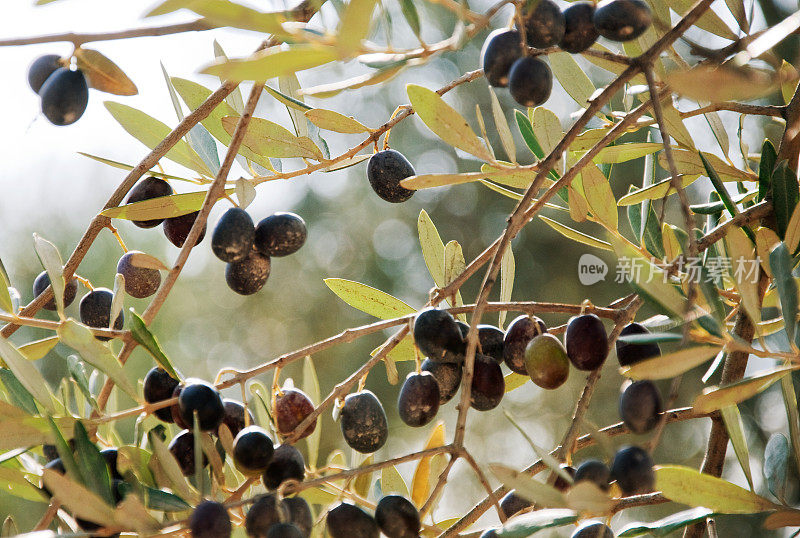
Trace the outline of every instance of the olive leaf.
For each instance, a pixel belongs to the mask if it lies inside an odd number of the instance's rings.
[[[100,91],[123,96],[129,96],[139,94],[136,86],[121,69],[115,63],[98,51],[79,47],[74,54],[77,66],[85,75],[90,86]]]
[[[381,319],[392,319],[415,313],[415,309],[401,300],[373,287],[355,281],[338,278],[328,278],[323,281],[332,291],[348,304],[357,309]]]
[[[277,47],[271,47],[244,59],[220,60],[203,69],[201,73],[219,76],[228,80],[242,81],[247,80],[268,80],[329,63],[339,58],[339,53],[335,47],[315,44],[296,44],[287,48]]]
[[[669,465],[656,468],[656,487],[667,498],[675,502],[696,507],[704,507],[718,513],[729,514],[743,514],[758,513],[777,508],[774,503],[756,494],[722,479],[709,475],[687,467]]]

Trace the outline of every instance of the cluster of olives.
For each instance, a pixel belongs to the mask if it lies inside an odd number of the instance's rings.
[[[124,289],[130,296],[138,298],[145,298],[154,294],[160,286],[161,278],[159,270],[135,264],[135,256],[144,254],[138,251],[128,251],[119,259],[117,267],[117,273],[122,274],[125,282]],[[113,297],[113,291],[104,287],[97,287],[92,289],[81,298],[79,306],[79,314],[81,322],[90,327],[105,329],[111,326],[110,320]],[[64,307],[68,306],[75,300],[79,280],[73,276],[65,285],[63,297]],[[50,285],[49,275],[43,271],[35,279],[33,285],[33,292],[34,298],[44,292]],[[114,321],[112,329],[121,330],[124,324],[124,313],[120,312]],[[56,311],[55,300],[52,298],[42,306],[47,310]],[[98,340],[108,341],[109,337],[95,336]]]
[[[544,389],[554,389],[562,385],[568,378],[571,363],[577,370],[590,371],[600,368],[606,359],[608,350],[608,337],[602,321],[595,314],[583,314],[569,319],[564,337],[564,344],[556,337],[548,332],[545,323],[537,317],[522,315],[512,321],[508,328],[505,339],[504,352],[505,361],[511,370],[517,373],[530,376],[533,382]]]
[[[626,381],[623,385],[623,389],[619,401],[619,413],[623,422],[631,432],[639,434],[647,433],[657,426],[663,410],[661,395],[656,385],[651,380],[641,380],[633,382]],[[660,356],[661,352],[657,343],[649,343],[641,344],[617,340],[616,345],[617,356],[621,366],[629,366],[644,360]],[[622,330],[619,336],[648,334],[649,332],[643,325],[636,323],[629,323]]]
[[[42,113],[52,124],[59,126],[69,125],[77,121],[84,113],[88,104],[89,90],[88,83],[82,71],[78,69],[71,70],[67,61],[57,55],[49,54],[37,58],[31,65],[28,72],[28,82],[33,91],[40,96]]]
[[[163,232],[168,240],[177,247],[183,246],[197,217],[198,212],[192,212],[179,216],[163,219],[133,220],[133,224],[140,228],[153,228],[163,223]],[[138,182],[131,190],[126,200],[127,204],[173,195],[173,188],[164,180],[156,177],[150,176]],[[195,244],[199,244],[205,236],[206,227],[204,226]]]
[[[360,508],[352,504],[344,502],[331,509],[326,516],[326,527],[329,535],[333,538],[379,538],[381,532],[389,538],[419,538],[421,527],[421,520],[419,512],[409,500],[399,495],[388,495],[381,498],[376,508],[374,517]]]
[[[541,49],[556,46],[569,53],[576,54],[587,50],[601,36],[616,41],[628,41],[640,36],[652,23],[652,14],[649,6],[642,0],[603,0],[599,4],[589,1],[574,2],[562,12],[553,0],[540,0],[533,9],[529,9],[521,15],[524,26],[525,45],[519,29],[503,29],[492,32],[485,41],[481,55],[481,64],[489,84],[495,87],[508,87],[511,95],[521,105],[529,107],[541,105],[549,98],[553,83],[552,71],[544,61],[529,54],[527,47]]]
[[[268,279],[271,267],[271,257],[280,257],[292,254],[301,248],[306,241],[307,229],[304,220],[296,214],[287,212],[277,212],[263,219],[256,226],[248,213],[240,207],[233,207],[225,212],[218,222],[212,235],[211,246],[216,257],[227,263],[225,276],[228,286],[234,291],[242,295],[250,295],[260,290]]]
[[[157,367],[150,370],[145,378],[143,395],[146,402],[153,404],[177,397],[178,401],[174,405],[156,410],[155,416],[165,422],[174,423],[184,430],[175,436],[168,447],[178,461],[184,474],[189,477],[195,473],[194,442],[192,428],[196,414],[199,428],[203,431],[218,433],[220,425],[225,424],[233,438],[233,457],[235,466],[247,476],[261,475],[263,483],[268,490],[275,490],[286,480],[302,481],[305,475],[305,463],[302,455],[293,445],[283,444],[276,448],[266,430],[254,424],[254,419],[241,402],[222,398],[219,392],[207,382],[196,379],[189,379],[183,384],[163,369]],[[301,391],[294,389],[285,389],[276,398],[274,410],[279,433],[288,434],[311,413],[314,407],[309,398]],[[303,433],[301,438],[310,434],[316,426],[316,420]],[[224,451],[220,451],[221,459],[225,457]]]

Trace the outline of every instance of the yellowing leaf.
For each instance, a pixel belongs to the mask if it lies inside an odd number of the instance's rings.
[[[706,176],[707,173],[699,154],[695,151],[685,150],[682,149],[673,151],[675,161],[677,170],[681,174],[692,176]],[[758,181],[754,174],[749,174],[730,165],[714,154],[703,152],[703,155],[712,167],[723,181]],[[669,170],[664,151],[658,155],[659,163],[665,170]]]
[[[765,72],[748,68],[735,68],[701,65],[687,70],[674,71],[666,77],[666,81],[677,94],[696,100],[718,102],[733,100],[744,101],[756,99],[770,94],[778,87],[778,81],[774,79]]]
[[[412,335],[407,335],[387,354],[387,358],[395,362],[400,361],[410,361],[415,360],[416,357],[414,344]],[[383,346],[380,346],[371,351],[371,356],[375,356],[381,348]]]
[[[489,88],[491,100],[492,113],[497,131],[504,149],[508,157],[512,162],[516,162],[516,146],[503,109],[492,87]]]
[[[100,213],[110,218],[114,218],[130,220],[139,220],[160,219],[179,216],[194,212],[200,209],[207,194],[206,190],[195,192],[159,197],[107,209]],[[226,194],[232,194],[235,189],[226,189]]]
[[[527,376],[511,372],[504,376],[505,390],[506,393],[510,392],[522,386],[528,382],[531,379]]]
[[[563,134],[561,123],[557,115],[548,109],[542,107],[538,107],[534,109],[529,109],[529,114],[532,128],[535,136],[541,147],[545,155],[550,154],[562,138]]]
[[[27,359],[31,361],[35,361],[41,359],[55,347],[59,340],[57,336],[53,336],[25,344],[18,348],[19,352]]]
[[[246,80],[267,80],[319,66],[336,60],[339,56],[335,47],[312,44],[296,44],[287,49],[276,46],[254,54],[250,57],[245,59],[222,60],[205,68],[202,72],[231,80],[241,81]]]
[[[252,118],[242,143],[256,153],[265,157],[284,158],[301,157],[310,158],[320,161],[324,158],[321,151],[309,137],[297,137],[285,128],[278,124],[261,118]],[[224,117],[221,124],[229,134],[234,133],[239,117]]]
[[[786,230],[784,241],[790,254],[795,253],[800,245],[800,209],[799,211],[800,205],[797,205],[794,209]]]
[[[395,465],[390,467],[385,467],[381,472],[381,490],[384,495],[391,493],[397,493],[407,498],[409,495],[408,487],[396,467]]]
[[[664,496],[675,502],[696,507],[704,507],[718,513],[731,514],[742,514],[757,513],[777,508],[772,502],[741,487],[724,480],[687,467],[679,466],[663,466],[656,469],[656,489],[661,491]]]
[[[585,107],[595,90],[594,86],[589,78],[574,59],[571,54],[564,52],[558,52],[548,55],[549,63],[555,77],[559,82],[567,93],[577,102],[580,107]]]
[[[446,284],[444,280],[444,245],[438,232],[435,225],[424,209],[420,211],[418,219],[418,231],[423,257],[430,273],[437,287],[444,287]]]
[[[456,240],[451,240],[445,245],[444,258],[444,280],[448,286],[452,282],[465,270],[466,264],[461,246]],[[455,300],[449,297],[445,300],[454,307],[464,305],[460,291],[456,291]],[[456,317],[466,322],[466,314],[460,314]]]
[[[373,287],[355,281],[338,278],[328,278],[323,281],[338,296],[347,303],[357,309],[381,319],[392,319],[415,313],[415,309],[401,300]]]
[[[368,35],[373,11],[376,4],[376,0],[350,0],[343,14],[337,33],[337,38],[336,43],[341,53],[346,56],[358,48],[364,38]]]
[[[664,148],[661,143],[655,143],[645,142],[643,143],[629,143],[605,147],[593,158],[594,162],[599,164],[604,163],[620,163],[625,162],[649,155]]]
[[[264,13],[227,0],[190,0],[184,7],[207,19],[210,23],[220,26],[226,26],[270,34],[283,34],[281,23],[287,21],[287,14],[283,12],[272,12]]]
[[[365,132],[370,132],[370,129],[353,118],[331,110],[321,109],[313,109],[305,112],[306,118],[314,124],[323,129],[341,133],[350,134]]]
[[[431,477],[431,466],[432,456],[428,456],[420,459],[413,476],[411,498],[412,502],[419,508],[424,504],[429,494],[432,487],[431,479],[436,480],[438,476]],[[439,421],[433,428],[424,449],[436,448],[445,444],[445,427],[444,422]]]
[[[628,206],[637,204],[647,200],[653,200],[660,199],[677,192],[671,185],[671,179],[666,179],[644,188],[636,190],[620,198],[616,203],[621,206]],[[700,175],[683,175],[679,178],[683,188],[686,188],[698,179]]]
[[[436,92],[421,86],[410,84],[406,87],[409,98],[414,110],[426,126],[448,144],[473,155],[483,160],[489,161],[493,158],[483,143],[460,114],[443,100],[441,96]]]
[[[605,250],[613,251],[611,244],[583,233],[546,217],[539,215],[542,220],[558,232],[568,238],[580,243]]]
[[[727,25],[713,10],[707,10],[696,23],[696,26],[721,37],[731,40],[736,40],[738,36]],[[667,4],[680,16],[684,15],[696,4],[691,0],[667,0]]]
[[[780,367],[774,370],[744,379],[738,382],[718,388],[707,389],[695,398],[693,405],[696,412],[703,413],[715,411],[730,406],[735,405],[752,397],[764,390],[790,372],[799,367]]]
[[[200,123],[208,130],[210,134],[224,145],[229,146],[232,137],[224,128],[222,124],[222,118],[229,116],[237,116],[241,115],[229,104],[223,101]],[[211,95],[212,91],[196,82],[171,76],[170,80],[174,88],[189,109],[194,110],[201,106],[204,101]],[[239,154],[267,168],[271,167],[268,159],[258,155],[245,146],[240,146]],[[272,88],[264,87],[268,91]]]
[[[719,353],[722,348],[718,346],[705,345],[686,348],[654,358],[645,360],[628,367],[621,368],[620,373],[624,376],[636,380],[646,379],[653,380],[672,378],[706,362]]]
[[[51,393],[46,382],[36,367],[8,340],[0,336],[0,357],[12,372],[17,379],[34,398],[38,402],[50,412],[54,414],[55,410]]]
[[[173,130],[167,125],[139,110],[117,102],[107,101],[103,104],[114,118],[128,133],[150,149],[155,148]],[[183,140],[179,140],[165,155],[165,157],[181,165],[206,175],[212,175],[198,154]]]
[[[662,243],[664,248],[665,258],[666,260],[671,261],[676,260],[682,253],[682,247],[672,227],[667,223],[665,221],[662,225]]]
[[[596,165],[590,164],[585,167],[581,172],[583,190],[588,204],[591,211],[600,222],[609,230],[616,230],[618,226],[618,217],[616,200],[612,191],[608,180]]]
[[[98,51],[79,47],[75,52],[77,67],[84,73],[90,86],[100,91],[125,96],[136,95],[138,91],[137,87],[117,65]]]
[[[731,272],[735,287],[740,294],[743,307],[752,320],[757,323],[761,321],[761,302],[760,298],[757,271],[747,271],[751,267],[757,269],[754,246],[741,228],[734,228],[725,236],[725,245],[731,265]]]
[[[510,242],[501,260],[500,275],[501,279],[500,302],[511,302],[515,276],[515,259]],[[498,325],[502,329],[507,315],[507,311],[500,311]]]

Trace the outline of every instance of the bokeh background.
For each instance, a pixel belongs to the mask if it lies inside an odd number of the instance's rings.
[[[385,203],[371,192],[362,164],[346,170],[260,185],[249,211],[255,221],[277,210],[293,210],[307,219],[310,239],[298,254],[273,261],[273,272],[264,290],[251,297],[239,297],[224,282],[224,265],[211,254],[208,237],[192,254],[178,282],[152,326],[167,353],[185,375],[213,379],[220,367],[246,368],[373,319],[340,301],[323,283],[324,277],[341,277],[373,285],[418,307],[424,304],[432,285],[417,240],[416,221],[421,208],[430,214],[445,241],[459,240],[468,261],[501,233],[514,202],[476,184],[422,191],[401,206]],[[63,43],[1,48],[3,123],[0,136],[0,255],[25,304],[31,299],[31,281],[42,270],[33,249],[32,232],[55,242],[66,259],[91,219],[126,173],[77,155],[81,151],[135,165],[148,150],[122,130],[103,107],[103,100],[119,101],[142,110],[173,126],[177,121],[158,62],[172,75],[191,79],[215,89],[217,79],[196,73],[213,59],[213,40],[218,40],[229,56],[245,56],[261,42],[262,35],[222,29],[198,33],[87,44],[113,59],[138,84],[139,96],[119,97],[92,91],[88,110],[80,121],[69,127],[53,127],[39,113],[39,100],[26,84],[27,66],[41,53],[70,54],[72,45]],[[536,220],[515,239],[516,275],[513,299],[604,304],[630,291],[613,281],[615,260],[606,253],[594,251],[612,268],[606,281],[587,287],[577,280],[578,258],[591,249],[567,241]],[[0,38],[56,33],[109,31],[190,20],[187,12],[142,21],[152,2],[61,1],[35,8],[30,0],[3,0]],[[485,30],[460,50],[439,56],[425,65],[403,71],[392,81],[323,100],[307,99],[310,104],[343,112],[374,128],[386,121],[397,105],[406,103],[405,84],[411,82],[435,89],[477,67]],[[529,383],[507,395],[502,404],[542,448],[556,446],[566,427],[586,376],[573,370],[569,382],[556,391],[546,392]],[[534,453],[498,410],[470,413],[467,446],[481,464],[500,462],[521,467],[535,459]],[[408,156],[418,173],[476,171],[480,163],[446,146],[414,116],[392,129],[391,146]],[[768,435],[788,429],[779,391],[771,390],[742,406],[756,488],[765,492],[760,463]],[[383,365],[378,365],[366,383],[382,399],[391,423],[390,442],[375,455],[377,461],[421,448],[428,433],[402,425],[394,408],[399,387],[388,384]],[[314,357],[323,395],[362,364],[389,333],[342,345]],[[655,461],[699,465],[709,424],[708,420],[668,425]],[[461,515],[485,495],[470,469],[458,463],[435,516],[437,521]],[[96,286],[111,287],[121,248],[110,233],[102,232],[78,270]],[[448,93],[445,100],[457,107],[476,128],[474,105],[480,104],[497,154],[504,154],[493,126],[487,83],[482,78]],[[621,379],[610,357],[587,418],[598,427],[618,421],[617,400]],[[115,223],[129,248],[145,251],[170,265],[178,253],[158,229],[142,230],[119,220]],[[372,32],[376,43],[389,41],[398,48],[416,45],[412,34],[394,2],[384,2],[388,14]],[[449,10],[419,0],[424,39],[431,44],[450,35],[457,21]],[[303,87],[340,80],[366,71],[365,67],[353,61],[299,73]],[[47,505],[23,502],[0,492],[0,518],[13,514],[21,529],[31,528]],[[727,517],[720,520],[720,536],[767,536],[757,517]],[[353,465],[361,462],[342,442],[338,428],[327,411],[322,418],[321,462],[333,449],[343,449]],[[612,184],[617,196],[642,183],[642,159],[612,169]],[[779,137],[779,124],[747,117],[743,136],[747,145],[757,151],[765,136]],[[566,130],[579,106],[557,85],[545,106],[557,114]],[[66,348],[59,346],[38,364],[54,388],[65,373]],[[671,505],[627,511],[612,518],[615,529],[632,519],[655,519],[677,510]],[[255,115],[292,127],[285,107],[265,94]],[[686,121],[700,149],[721,153],[703,118]],[[360,142],[359,136],[322,133],[334,156]],[[139,380],[153,363],[147,353],[137,350],[125,368]],[[685,376],[678,405],[687,405],[700,389],[698,372]],[[736,142],[737,116],[721,113],[732,141],[731,156],[742,165]],[[312,22],[332,29],[336,23],[335,2],[329,2]],[[450,436],[455,425],[455,399],[439,412]],[[797,5],[789,1],[766,5],[770,22]],[[725,472],[737,483],[746,484],[731,449]],[[708,46],[725,45],[725,41],[695,29],[688,36]],[[49,335],[44,331],[23,329],[12,338],[19,344]],[[610,75],[578,59],[598,86],[610,81]],[[472,303],[480,282],[480,273],[463,288],[464,301]],[[516,103],[503,90],[497,92],[510,123]],[[286,368],[281,376],[304,384],[299,363]],[[533,161],[514,128],[519,162]],[[122,441],[132,442],[132,420],[118,424]],[[608,456],[595,447],[578,453],[577,460]],[[763,28],[767,23],[757,0],[753,29]],[[250,3],[264,11],[287,6],[268,0]],[[163,169],[178,175],[192,174],[167,160]],[[142,312],[147,301],[126,298],[126,306]],[[493,21],[493,27],[504,26],[510,12],[505,8]],[[715,9],[733,28],[735,24],[721,1]],[[567,317],[542,315],[550,326],[563,324]],[[414,464],[404,464],[399,469],[409,484]],[[222,201],[211,214],[212,225],[228,205]],[[471,2],[472,10],[484,11],[491,3],[483,0]],[[705,200],[706,192],[700,187],[691,190],[693,200]],[[612,443],[645,442],[646,438],[615,438]],[[484,527],[497,522],[491,511],[479,524]],[[122,397],[111,404],[123,409],[133,403]],[[192,185],[172,182],[179,192],[195,189]],[[402,380],[413,364],[398,364]],[[285,161],[284,169],[297,168],[299,162]],[[693,103],[678,102],[679,109],[692,109]],[[671,204],[666,214],[679,224]],[[77,318],[77,302],[67,311]],[[269,387],[271,375],[258,379]],[[767,367],[762,360],[750,369]],[[230,177],[245,173],[236,167]],[[495,313],[485,319],[496,324]],[[643,132],[630,139],[644,140]]]

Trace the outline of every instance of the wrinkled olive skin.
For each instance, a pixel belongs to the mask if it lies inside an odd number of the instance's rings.
[[[568,8],[564,10],[565,24],[565,32],[559,44],[560,49],[573,54],[581,53],[591,47],[595,42],[599,35],[594,25],[593,20],[595,9],[594,3],[586,1],[572,3]]]
[[[568,322],[564,338],[568,357],[574,366],[579,370],[590,371],[600,368],[607,357],[608,351],[608,337],[601,319],[592,313],[573,317]]]
[[[661,352],[659,345],[656,343],[639,344],[626,342],[617,339],[615,343],[616,353],[620,366],[630,366],[644,360],[660,356]],[[635,322],[627,325],[620,331],[620,337],[631,335],[649,334],[650,332],[647,328],[640,324]]]
[[[406,424],[413,427],[420,427],[426,425],[435,417],[440,405],[440,390],[438,380],[429,372],[412,372],[406,378],[399,394],[397,406],[400,418]]]
[[[605,463],[595,459],[590,459],[582,462],[576,469],[573,482],[577,483],[581,481],[590,481],[604,491],[608,491],[610,487],[611,475],[611,471]]]
[[[332,538],[379,538],[380,531],[378,525],[373,517],[357,506],[347,503],[342,503],[337,506],[328,512],[326,519],[326,527],[329,533]]]
[[[430,359],[425,359],[421,366],[421,371],[431,373],[435,378],[439,384],[440,393],[440,405],[444,404],[453,398],[458,391],[460,386],[463,373],[463,368],[461,364],[440,362],[433,361]]]
[[[648,452],[637,446],[625,446],[618,450],[611,467],[611,476],[616,482],[625,496],[649,493],[655,490],[655,473],[653,469],[653,462]]]
[[[549,99],[553,86],[553,75],[548,65],[540,59],[532,57],[522,57],[513,64],[509,73],[509,79],[508,88],[511,95],[518,104],[527,107],[532,107],[542,105]]]
[[[161,283],[161,275],[157,269],[142,267],[133,264],[133,257],[138,254],[144,254],[139,251],[131,250],[124,254],[118,262],[117,269],[117,273],[122,274],[125,280],[124,286],[127,294],[136,298],[147,298],[154,294],[158,289]]]
[[[369,160],[367,166],[367,177],[372,188],[379,197],[388,202],[395,203],[401,203],[406,201],[414,195],[415,191],[400,186],[400,181],[415,174],[414,168],[403,154],[393,149],[385,149],[374,154]]]
[[[375,519],[382,532],[389,538],[415,538],[419,536],[421,526],[421,522],[419,513],[413,504],[405,498],[399,495],[389,495],[382,498],[377,505],[375,512]]]
[[[292,433],[296,427],[300,425],[305,418],[313,412],[315,408],[309,397],[302,391],[298,389],[289,389],[285,388],[276,396],[274,410],[279,433],[283,435],[288,435]],[[313,433],[317,424],[316,418],[302,433],[297,439],[302,439]]]
[[[250,252],[247,257],[240,261],[227,264],[225,275],[226,282],[231,290],[241,295],[251,295],[261,290],[265,284],[271,272],[271,259],[254,248]]]
[[[659,390],[653,382],[648,380],[634,382],[628,385],[620,396],[619,403],[619,414],[623,422],[633,433],[642,434],[647,433],[657,426],[663,409],[662,400]]]
[[[234,207],[227,210],[219,219],[212,234],[211,241],[212,251],[218,259],[227,263],[240,261],[246,258],[252,249],[255,236],[255,227],[251,217],[246,211],[238,207]]]
[[[487,411],[493,409],[499,405],[505,393],[505,383],[501,367],[494,359],[485,356],[481,354],[476,354],[474,362],[473,376],[471,388],[470,401],[471,408],[481,411]]]
[[[526,40],[528,45],[535,48],[546,48],[557,45],[563,38],[565,31],[565,18],[559,7],[551,0],[540,0],[537,6],[531,11],[524,14],[524,21],[526,33]]]
[[[348,445],[355,450],[362,453],[372,453],[380,449],[385,443],[388,437],[388,421],[382,405],[375,395],[368,390],[347,395],[340,413],[340,423],[343,436]]]
[[[635,39],[644,33],[652,23],[652,13],[650,8],[644,0],[604,0],[598,4],[593,18],[593,22],[599,34],[608,39],[620,42],[629,41]]]
[[[547,328],[544,322],[539,318],[535,316],[521,315],[513,320],[509,325],[504,338],[503,351],[503,358],[506,365],[514,372],[523,375],[528,375],[525,365],[525,351],[529,342],[537,335],[547,333]]]
[[[481,53],[481,65],[488,82],[492,87],[506,87],[508,83],[508,77],[511,65],[524,54],[520,33],[516,30],[499,29],[490,33],[485,40]]]
[[[567,381],[569,373],[569,361],[566,351],[558,338],[548,333],[544,333],[535,337],[528,343],[525,353],[526,372],[535,384],[545,389],[550,390],[557,388]]]
[[[299,215],[289,212],[277,212],[259,221],[255,229],[254,244],[257,250],[266,256],[283,257],[297,252],[305,243],[308,234],[306,223]]]

